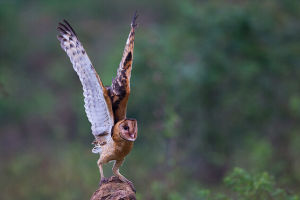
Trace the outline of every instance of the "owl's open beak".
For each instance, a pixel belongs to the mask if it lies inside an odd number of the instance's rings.
[[[135,141],[137,138],[137,132],[138,130],[137,125],[137,121],[134,119],[129,119],[132,123],[132,131],[128,133],[128,138],[126,138],[130,141]]]
[[[128,132],[124,133],[119,135],[124,139],[128,141],[131,141],[132,142],[136,140],[137,136],[137,132],[132,133]]]
[[[137,131],[133,132],[135,133],[129,133],[128,136],[129,134],[128,140],[131,141],[135,141],[137,138]]]

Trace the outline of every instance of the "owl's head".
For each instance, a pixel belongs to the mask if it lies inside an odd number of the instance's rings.
[[[138,132],[137,124],[137,120],[133,119],[125,119],[116,123],[114,129],[113,134],[113,138],[118,140],[122,139],[120,140],[132,141],[132,142],[136,140],[137,136],[137,130]]]

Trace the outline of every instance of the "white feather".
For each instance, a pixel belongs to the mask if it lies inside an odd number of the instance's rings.
[[[90,120],[92,133],[95,136],[105,132],[108,133],[109,139],[111,134],[111,129],[114,123],[113,117],[110,113],[104,97],[102,88],[99,82],[94,68],[83,47],[75,35],[69,31],[65,33],[60,32],[62,37],[61,42],[61,46],[66,53],[69,57],[73,65],[74,70],[76,71],[83,86],[84,104],[85,109],[89,122]],[[99,151],[95,149],[94,152]]]

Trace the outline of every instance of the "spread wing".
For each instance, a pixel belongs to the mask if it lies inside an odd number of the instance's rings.
[[[60,42],[62,49],[66,52],[69,57],[74,69],[79,77],[83,87],[83,92],[85,105],[84,105],[87,116],[91,124],[91,128],[93,136],[110,135],[112,126],[114,125],[112,106],[110,98],[106,89],[103,85],[91,62],[79,40],[78,39],[76,34],[68,22],[64,19],[63,23],[59,23],[58,30],[59,32],[58,39]]]
[[[135,33],[135,28],[137,27],[136,20],[138,15],[135,13],[131,24],[131,28],[125,47],[121,61],[117,72],[117,76],[113,79],[111,87],[112,104],[114,113],[115,121],[116,122],[120,120],[125,119],[126,117],[127,102],[129,97],[130,91],[130,81],[131,73],[133,58],[134,43]]]

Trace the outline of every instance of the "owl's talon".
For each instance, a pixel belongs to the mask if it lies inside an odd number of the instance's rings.
[[[135,188],[133,184],[133,183],[124,177],[125,176],[120,175],[119,176],[111,177],[111,179],[116,179],[116,178],[122,182],[125,183],[127,183],[131,188],[134,192],[135,194],[136,192]]]
[[[136,190],[132,182],[128,180],[126,180],[126,183],[130,185],[131,189],[135,192],[133,193],[136,193]]]
[[[108,183],[109,179],[107,178],[101,178],[100,182],[99,183],[99,187],[103,184]]]
[[[117,176],[113,176],[109,178],[109,181],[113,181],[122,180],[117,177]]]

